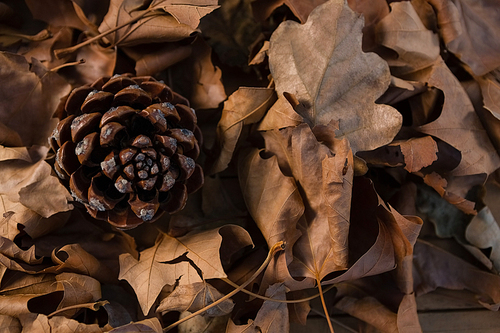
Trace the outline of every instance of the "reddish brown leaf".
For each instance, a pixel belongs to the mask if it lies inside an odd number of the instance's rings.
[[[284,4],[290,8],[293,13],[302,23],[306,22],[309,15],[313,9],[322,4],[328,0],[273,0],[269,1],[263,0],[258,0],[253,2],[252,3],[252,7],[255,17],[259,20],[263,21],[267,19],[272,13],[276,9]]]
[[[155,0],[152,5],[159,4],[164,11],[172,15],[179,23],[187,25],[194,29],[198,27],[201,18],[210,13],[214,10],[220,7],[217,0],[188,0],[181,3],[177,3],[173,0],[163,1],[159,0]]]
[[[402,118],[399,112],[390,106],[375,104],[375,100],[387,89],[390,81],[390,74],[386,62],[374,53],[363,53],[361,49],[361,41],[363,22],[362,16],[355,13],[341,0],[329,2],[316,8],[312,13],[307,23],[303,25],[290,21],[283,22],[273,34],[270,41],[269,60],[270,69],[276,84],[276,89],[279,97],[285,92],[295,95],[305,111],[298,113],[312,126],[319,124],[326,125],[332,120],[339,121],[339,129],[335,132],[338,138],[347,137],[354,152],[361,150],[370,150],[389,143],[400,129]]]
[[[83,31],[87,29],[87,27],[84,22],[82,22],[76,13],[72,1],[60,0],[27,0],[26,3],[34,17],[35,18],[46,22],[53,26],[70,27],[78,29]]]

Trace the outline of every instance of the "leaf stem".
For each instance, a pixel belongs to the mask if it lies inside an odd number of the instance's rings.
[[[318,293],[314,295],[304,298],[300,299],[288,300],[283,300],[275,299],[264,296],[257,294],[245,289],[241,289],[242,292],[254,297],[257,298],[268,301],[272,301],[280,303],[285,303],[290,304],[299,303],[311,300],[316,298],[321,295]],[[240,286],[232,281],[226,278],[220,279],[235,288],[240,288]],[[323,294],[329,291],[335,287],[333,284],[329,286],[323,291]]]
[[[323,308],[328,325],[331,333],[334,333],[334,330],[330,318],[324,297],[321,284],[321,282],[318,277],[317,279],[317,283],[320,297]]]
[[[92,303],[77,304],[75,305],[65,307],[57,310],[47,315],[48,319],[62,312],[69,310],[84,308],[87,308],[96,311],[102,306],[103,306],[110,303],[106,300],[104,301],[100,301]]]
[[[231,292],[218,300],[195,312],[186,317],[185,317],[170,325],[163,329],[164,333],[184,322],[198,315],[219,304],[228,299],[244,288],[249,284],[266,268],[276,252],[285,250],[285,242],[281,241],[277,243],[270,249],[267,257],[263,263],[251,277],[240,286],[236,289]]]

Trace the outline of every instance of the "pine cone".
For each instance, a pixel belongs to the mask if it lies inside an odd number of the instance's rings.
[[[66,113],[58,124],[48,142],[57,154],[54,168],[59,177],[65,181],[75,199],[83,204],[94,218],[105,220],[118,228],[127,229],[135,227],[144,222],[153,222],[164,212],[175,213],[185,206],[188,194],[200,188],[203,183],[203,171],[195,161],[199,154],[202,137],[194,110],[190,108],[187,100],[174,92],[167,86],[151,77],[136,77],[127,74],[101,78],[92,84],[74,89],[68,97],[64,108]]]

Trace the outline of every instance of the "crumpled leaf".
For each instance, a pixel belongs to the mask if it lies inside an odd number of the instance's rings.
[[[227,277],[222,266],[220,256],[231,256],[235,251],[252,243],[249,235],[243,228],[231,225],[211,230],[199,232],[193,232],[178,238],[173,238],[161,232],[154,246],[141,252],[138,260],[128,253],[120,255],[120,272],[119,279],[127,280],[134,289],[144,314],[146,315],[162,289],[166,285],[174,285],[178,279],[180,284],[191,284],[206,279]],[[224,252],[220,249],[224,234],[231,239],[223,239],[227,243]]]
[[[349,226],[349,215],[353,172],[352,163],[352,153],[346,140],[339,140],[332,137],[322,137],[323,145],[319,142],[307,124],[303,124],[293,128],[287,128],[280,131],[271,131],[263,133],[266,141],[266,151],[276,155],[278,164],[268,164],[268,166],[277,169],[278,165],[285,176],[293,176],[296,183],[300,183],[300,193],[305,209],[297,225],[302,235],[295,244],[293,252],[295,256],[297,264],[292,275],[299,277],[307,277],[320,280],[328,274],[334,271],[346,268],[347,262],[347,241]],[[269,206],[263,211],[276,211],[278,222],[281,217],[279,207],[284,205],[287,207],[286,197],[278,202],[277,209],[272,207],[276,204],[270,200],[261,203]],[[243,178],[264,180],[258,175],[268,171],[254,168],[247,168],[249,175]],[[265,195],[261,192],[276,191],[280,188],[268,188],[264,185],[256,188],[260,190],[261,195],[251,194],[252,197],[269,198],[274,192]],[[282,236],[278,232],[285,227],[281,226],[274,230],[264,231],[269,237]],[[286,227],[294,229],[293,222],[301,211],[300,206],[291,211],[292,225]],[[294,194],[292,182],[288,190],[289,194]],[[254,187],[246,186],[242,189],[248,191]],[[278,171],[269,171],[273,174]],[[316,128],[319,133],[321,128]],[[300,204],[297,198],[295,201]]]
[[[287,304],[283,303],[266,300],[258,312],[254,320],[249,320],[248,324],[244,325],[236,325],[230,318],[226,332],[228,333],[259,332],[265,333],[282,332],[289,332],[289,327],[290,325]],[[286,300],[286,288],[284,284],[276,283],[268,288],[265,295],[267,297],[282,300]]]
[[[11,226],[9,232],[5,235],[13,239],[17,233],[15,229],[19,223],[25,226],[27,231],[32,237],[36,237],[63,225],[67,219],[58,219],[55,214],[73,209],[71,204],[72,198],[66,188],[60,184],[58,178],[52,174],[52,167],[43,159],[48,149],[44,147],[18,148],[8,148],[0,146],[0,166],[2,170],[0,185],[0,197],[4,203],[0,206],[0,211],[3,215],[2,222]],[[45,222],[38,228],[41,219]]]
[[[362,53],[361,48],[363,18],[351,10],[344,1],[336,0],[319,6],[312,12],[308,21],[303,25],[289,21],[283,22],[273,34],[270,41],[269,62],[271,73],[276,83],[276,90],[279,96],[286,92],[293,94],[304,107],[305,111],[299,114],[312,126],[319,124],[326,125],[332,120],[339,121],[339,129],[335,132],[338,138],[347,137],[354,152],[374,149],[390,142],[400,129],[402,122],[401,114],[391,106],[375,104],[375,100],[387,89],[390,81],[390,75],[387,63],[374,53]]]
[[[48,71],[34,58],[31,65],[22,56],[4,52],[0,52],[0,123],[16,131],[20,136],[24,146],[41,145],[47,146],[47,139],[58,121],[52,117],[61,98],[69,93],[71,86],[55,72]]]
[[[475,246],[481,249],[491,248],[491,252],[489,258],[493,263],[496,270],[500,272],[500,227],[488,207],[484,207],[471,221],[467,227],[465,232],[465,236],[468,241]]]
[[[224,296],[224,295],[207,282],[197,282],[189,285],[181,285],[175,288],[173,292],[163,299],[155,312],[168,312],[172,311],[185,312],[183,311],[195,312],[211,304]],[[227,299],[220,304],[207,310],[204,314],[211,317],[223,316],[229,314],[233,310],[234,304],[231,299]]]
[[[122,46],[130,46],[148,43],[172,42],[181,40],[185,38],[190,37],[197,33],[197,30],[185,24],[180,23],[172,16],[160,10],[155,11],[149,11],[150,14],[140,18],[137,22],[128,24],[124,27],[114,32],[107,35],[106,37],[112,44],[116,44]],[[159,8],[153,4],[146,9],[142,8],[142,4],[137,4],[132,0],[111,0],[109,9],[98,30],[102,33],[122,25],[147,12],[151,8]]]
[[[255,17],[259,20],[263,21],[269,17],[275,9],[285,4],[302,23],[306,22],[308,17],[312,10],[323,3],[327,2],[327,0],[257,0],[252,3],[252,9]]]
[[[275,129],[281,129],[287,127],[291,127],[296,126],[304,122],[302,117],[295,111],[294,107],[300,107],[300,103],[296,100],[295,96],[285,92],[284,94],[278,97],[278,99],[271,107],[267,112],[262,120],[259,124],[257,129],[260,131],[263,131]]]
[[[244,125],[251,124],[260,121],[266,111],[274,101],[274,89],[270,88],[263,88],[241,87],[232,94],[224,104],[222,115],[217,127],[217,141],[213,147],[214,160],[208,170],[209,175],[225,170],[232,158],[232,156]]]
[[[448,50],[452,52],[471,68],[474,73],[479,76],[483,75],[491,71],[500,66],[500,44],[496,38],[500,31],[500,14],[497,9],[498,3],[493,0],[485,0],[481,1],[469,0],[428,0],[437,14],[437,20],[440,28],[440,32]]]

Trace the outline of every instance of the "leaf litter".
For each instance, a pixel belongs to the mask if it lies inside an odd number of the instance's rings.
[[[323,312],[331,332],[330,311],[338,309],[358,319],[362,328],[394,332],[421,332],[417,299],[437,288],[464,289],[475,294],[479,305],[496,312],[500,305],[498,199],[500,156],[500,81],[498,4],[488,0],[331,1],[192,0],[26,1],[0,3],[0,305],[0,328],[10,331],[85,332],[153,332],[201,330],[208,332],[288,332],[295,323],[307,324],[309,315]],[[204,138],[199,162],[205,172],[205,187],[190,196],[184,210],[127,231],[91,217],[58,178],[54,152],[48,148],[70,90],[101,78],[125,73],[158,79],[191,102]]]

